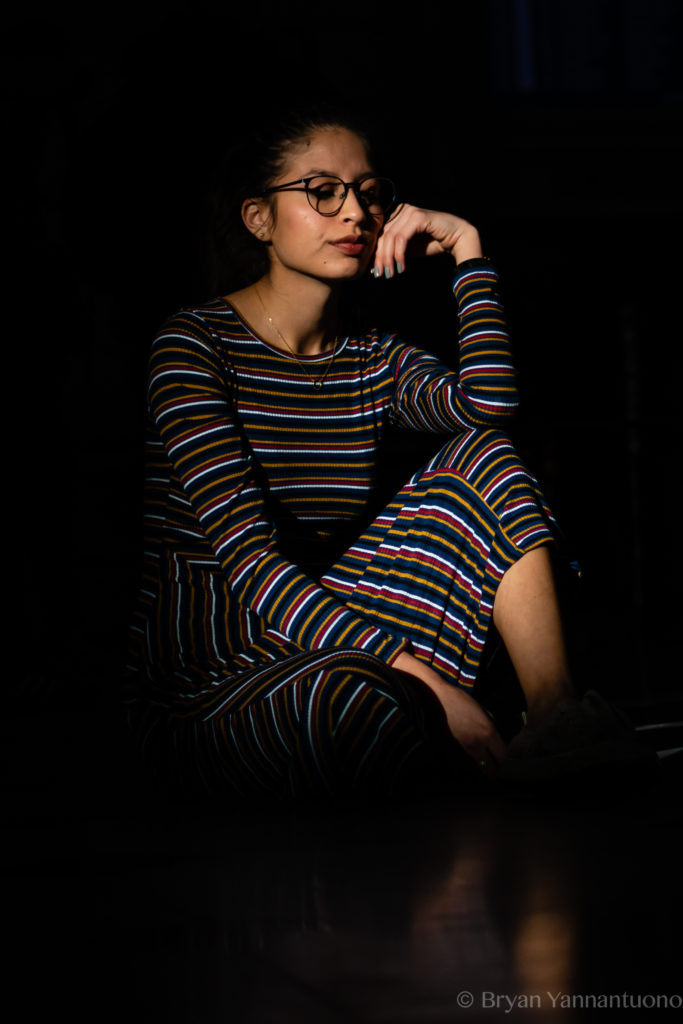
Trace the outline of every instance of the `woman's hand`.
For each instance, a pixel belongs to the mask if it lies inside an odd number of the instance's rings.
[[[392,277],[396,271],[401,272],[405,269],[407,256],[428,256],[446,252],[453,254],[457,264],[472,258],[483,256],[477,229],[468,222],[452,214],[423,209],[402,203],[384,226],[377,243],[372,273],[377,277],[382,276]]]
[[[446,682],[428,665],[403,650],[392,663],[392,667],[417,678],[434,692],[445,710],[448,725],[452,734],[467,754],[475,760],[487,775],[495,775],[498,762],[506,757],[506,747],[492,720],[475,700],[464,691]]]

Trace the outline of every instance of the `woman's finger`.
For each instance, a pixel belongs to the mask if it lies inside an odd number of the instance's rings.
[[[410,240],[424,231],[424,221],[423,212],[413,207],[403,205],[392,217],[385,227],[378,241],[373,272],[377,276],[393,277],[395,273],[404,271],[406,264],[406,256]]]
[[[405,269],[407,255],[429,256],[449,251],[459,260],[481,255],[481,248],[478,233],[469,223],[454,215],[442,212],[428,210],[404,204],[392,216],[384,227],[378,241],[373,272],[377,276],[393,277],[394,273]]]

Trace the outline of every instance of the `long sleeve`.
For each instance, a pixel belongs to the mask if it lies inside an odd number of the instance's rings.
[[[230,366],[220,354],[200,316],[190,312],[177,315],[158,336],[152,349],[149,383],[149,411],[175,476],[228,582],[232,596],[305,651],[342,645],[367,651],[390,661],[406,644],[363,621],[279,554],[276,533],[268,516],[264,490],[259,471],[236,416]]]
[[[437,431],[497,426],[511,417],[518,405],[516,378],[503,311],[497,290],[498,278],[493,268],[483,262],[475,267],[469,266],[455,275],[454,292],[458,304],[459,326],[459,373],[447,370],[436,357],[407,345],[396,346],[391,354],[392,370],[396,384],[392,417],[397,422],[415,429]]]

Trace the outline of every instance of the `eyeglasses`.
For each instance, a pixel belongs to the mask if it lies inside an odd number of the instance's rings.
[[[312,208],[321,215],[329,217],[335,216],[341,209],[351,189],[358,202],[365,211],[372,216],[379,217],[386,215],[396,199],[394,183],[388,178],[371,176],[358,182],[345,182],[336,176],[324,175],[316,175],[266,189],[259,193],[259,197],[282,191],[304,191]]]

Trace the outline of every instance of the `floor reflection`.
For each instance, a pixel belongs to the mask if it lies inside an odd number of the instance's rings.
[[[646,804],[607,814],[602,809],[519,801],[478,804],[307,814],[230,815],[194,812],[139,819],[127,830],[111,820],[92,824],[90,837],[92,885],[104,963],[117,974],[119,990],[154,1019],[194,1022],[399,1022],[453,1021],[467,1008],[467,1019],[527,1019],[531,1007],[537,1022],[552,1014],[552,1000],[607,986],[643,986],[670,981],[675,963],[667,933],[678,919],[675,884],[681,836],[673,817],[651,817]],[[563,1020],[573,1020],[577,1012],[564,1003]],[[649,871],[656,849],[657,875]],[[628,891],[628,903],[615,897]]]
[[[680,775],[664,790],[556,799],[509,794],[431,804],[302,813],[170,806],[150,792],[118,786],[94,799],[79,776],[73,786],[30,798],[17,786],[11,844],[17,855],[7,888],[21,926],[11,933],[21,954],[23,1019],[40,1019],[60,1006],[72,1021],[148,1020],[174,1024],[403,1024],[501,1019],[542,1022],[554,1015],[552,1000],[564,996],[562,1019],[568,1022],[583,1014],[569,1000],[586,993],[673,993],[680,991],[681,835]]]

